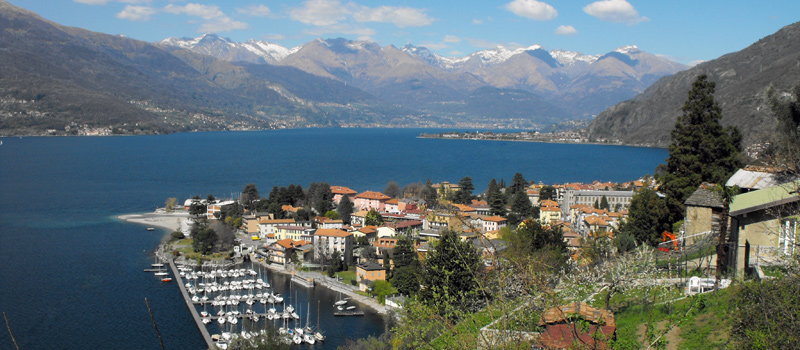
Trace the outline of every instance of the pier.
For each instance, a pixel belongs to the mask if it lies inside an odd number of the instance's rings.
[[[194,320],[204,339],[209,349],[217,349],[216,345],[202,321],[200,316],[186,289],[182,279],[173,260],[169,259],[169,266],[176,280],[186,304],[190,311]]]

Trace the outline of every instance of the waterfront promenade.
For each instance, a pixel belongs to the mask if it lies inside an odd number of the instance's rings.
[[[275,266],[261,261],[261,265],[273,271],[285,274],[296,275],[305,279],[313,279],[316,285],[321,285],[332,290],[346,295],[353,300],[361,303],[373,309],[380,314],[386,314],[388,310],[385,306],[379,303],[376,299],[356,293],[359,291],[356,286],[348,285],[328,276],[318,272],[296,271],[291,271],[279,266]]]

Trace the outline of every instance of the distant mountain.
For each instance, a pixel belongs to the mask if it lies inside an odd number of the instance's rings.
[[[538,96],[545,105],[535,109],[537,118],[553,120],[573,119],[595,115],[611,105],[633,97],[659,78],[688,68],[682,65],[642,51],[635,46],[627,46],[604,55],[589,55],[561,50],[547,51],[539,45],[511,50],[502,47],[476,52],[463,57],[443,57],[423,47],[407,45],[399,49],[393,46],[382,47],[374,43],[341,39],[316,40],[292,49],[276,49],[276,44],[259,42],[278,51],[281,55],[258,53],[252,49],[245,49],[242,44],[219,38],[211,33],[198,38],[180,40],[171,38],[160,41],[160,45],[177,46],[230,61],[237,60],[295,67],[312,74],[337,80],[351,84],[393,103],[413,106],[424,111],[449,112],[444,106],[457,106],[478,89],[485,87],[526,91]],[[518,107],[519,112],[531,106]],[[450,112],[459,112],[457,107]]]
[[[174,47],[167,50],[162,46],[130,39],[64,26],[45,20],[31,12],[0,1],[0,129],[2,135],[31,134],[78,134],[91,132],[132,134],[203,130],[258,129],[310,126],[331,126],[354,123],[392,123],[392,117],[405,118],[411,112],[388,104],[361,90],[334,80],[312,75],[291,67],[234,63]]]
[[[722,125],[736,125],[743,134],[745,145],[769,139],[775,128],[775,121],[770,111],[765,92],[770,85],[781,91],[786,91],[800,80],[800,22],[787,26],[742,50],[699,65],[671,76],[661,78],[641,94],[630,100],[618,104],[601,113],[589,126],[589,135],[592,139],[643,145],[666,146],[670,143],[670,134],[685,102],[692,83],[699,74],[707,74],[710,81],[716,83],[715,99],[722,108]],[[656,80],[657,76],[648,79]]]

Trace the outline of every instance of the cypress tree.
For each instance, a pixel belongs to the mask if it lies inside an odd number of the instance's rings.
[[[720,106],[714,100],[715,83],[707,80],[707,76],[704,74],[697,77],[688,94],[688,98],[683,107],[683,114],[679,117],[671,134],[672,142],[668,149],[667,170],[664,176],[662,188],[666,194],[670,215],[670,222],[676,222],[682,218],[684,209],[683,203],[697,188],[703,182],[719,183],[724,184],[730,175],[740,166],[739,151],[741,135],[736,128],[723,128],[720,122],[722,115]]]

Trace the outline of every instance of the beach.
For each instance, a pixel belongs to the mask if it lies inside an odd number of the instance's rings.
[[[180,230],[186,234],[189,232],[189,225],[185,220],[191,216],[187,212],[183,211],[168,213],[163,211],[158,212],[135,214],[128,214],[116,216],[118,219],[132,223],[144,225],[148,227],[156,227],[169,230],[170,232]]]

